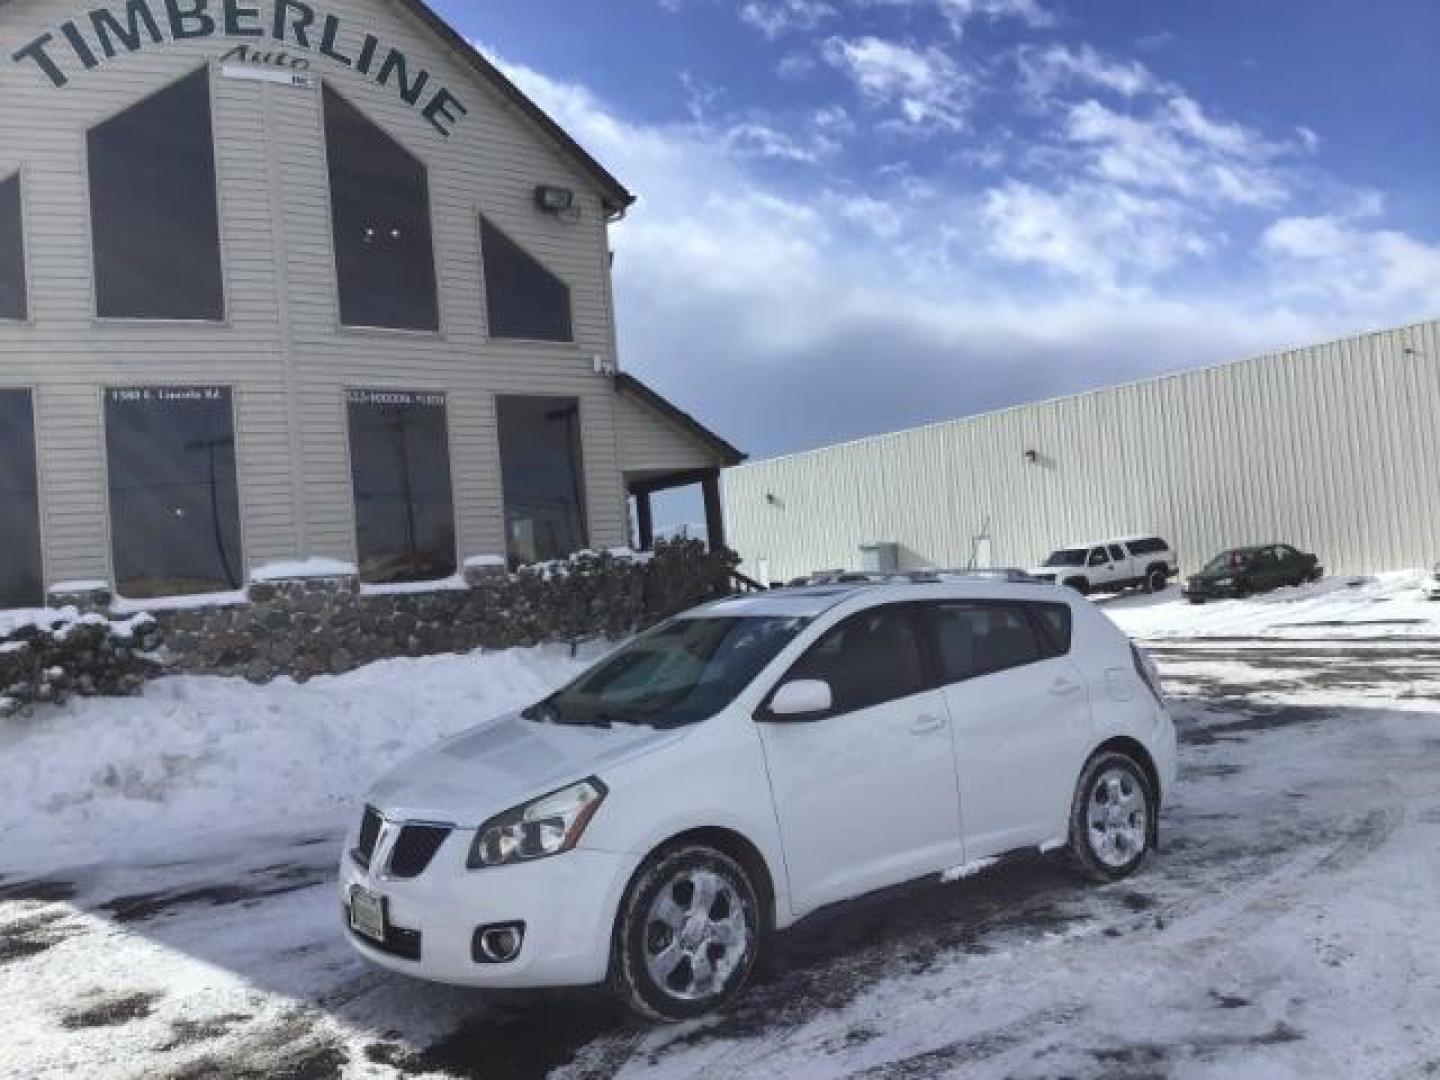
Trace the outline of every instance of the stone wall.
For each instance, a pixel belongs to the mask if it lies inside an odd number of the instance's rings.
[[[729,593],[736,559],[729,551],[711,556],[697,540],[661,541],[649,555],[584,552],[564,561],[507,572],[501,565],[474,566],[462,577],[428,587],[363,588],[352,573],[295,572],[263,575],[243,593],[188,607],[159,606],[136,616],[134,602],[119,604],[100,584],[51,596],[52,606],[62,601],[69,606],[0,638],[0,696],[9,696],[12,710],[34,701],[58,700],[68,693],[134,693],[146,678],[169,671],[243,676],[259,684],[284,675],[303,681],[320,674],[336,674],[385,658],[625,637],[704,600]],[[7,691],[22,671],[31,673],[25,686]],[[119,609],[134,617],[111,624]],[[31,677],[54,669],[54,680]]]

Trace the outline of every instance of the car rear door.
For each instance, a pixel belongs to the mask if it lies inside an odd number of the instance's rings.
[[[832,687],[833,707],[828,714],[806,720],[770,718],[758,725],[784,849],[792,906],[797,914],[834,901],[952,867],[963,862],[956,768],[948,714],[923,652],[919,615],[912,604],[878,606],[850,616],[825,633],[776,685],[799,679],[822,679]]]
[[[961,798],[962,826],[966,857],[970,861],[1064,836],[1076,774],[1091,736],[1089,688],[1080,668],[1070,659],[1071,610],[1067,604],[1006,601],[928,601],[923,608],[952,726]]]

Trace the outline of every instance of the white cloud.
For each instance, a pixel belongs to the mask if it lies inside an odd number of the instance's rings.
[[[1183,260],[1208,254],[1212,244],[1193,228],[1189,214],[1173,200],[1142,196],[1085,181],[1070,182],[1056,190],[1045,190],[1023,182],[1011,181],[986,193],[983,215],[991,253],[1007,261],[1033,264],[1084,280],[1100,288],[1114,288],[1130,282],[1143,282],[1169,270]]]
[[[1126,62],[1106,58],[1088,44],[1082,43],[1074,47],[1058,43],[1041,48],[1026,45],[1016,52],[1016,61],[1023,87],[1030,96],[1040,101],[1048,101],[1056,91],[1076,86],[1104,89],[1127,98],[1162,90],[1164,86],[1144,64],[1133,60]]]
[[[1286,201],[1289,193],[1285,171],[1274,163],[1280,152],[1247,127],[1210,120],[1193,100],[1178,94],[1168,99],[1163,106],[1143,116],[1119,112],[1093,99],[1071,106],[1066,113],[1064,135],[1070,144],[1081,149],[1087,169],[1094,177],[1130,188],[1165,192],[1195,201],[1257,207],[1275,206]]]
[[[828,62],[847,74],[863,97],[876,105],[895,109],[899,125],[916,129],[937,129],[955,131],[963,128],[973,89],[973,81],[947,53],[937,47],[919,48],[872,36],[847,40],[834,36],[825,43],[824,54]]]
[[[836,7],[826,0],[747,0],[739,7],[739,14],[742,21],[761,31],[768,38],[774,39],[792,31],[813,29],[821,22],[839,15]]]
[[[1396,230],[1364,228],[1336,215],[1282,218],[1269,225],[1262,237],[1262,251],[1272,262],[1277,290],[1289,298],[1317,300],[1370,319],[1376,311],[1398,310],[1440,311],[1440,245],[1430,245]]]

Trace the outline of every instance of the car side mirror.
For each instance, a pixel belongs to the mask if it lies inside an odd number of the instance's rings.
[[[776,721],[796,721],[815,720],[830,710],[833,705],[832,689],[827,681],[815,679],[798,679],[784,684],[774,693],[768,706],[760,715],[760,719]]]

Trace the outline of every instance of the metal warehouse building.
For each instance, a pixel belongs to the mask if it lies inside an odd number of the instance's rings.
[[[633,200],[625,188],[418,0],[0,0],[0,571],[0,607],[38,604],[47,586],[102,582],[133,598],[234,589],[260,564],[318,555],[357,564],[363,581],[385,583],[447,578],[472,557],[526,562],[629,541],[628,495],[644,518],[650,492],[681,482],[702,484],[719,540],[718,468],[741,460],[734,449],[630,377],[618,373],[607,228]]]
[[[819,569],[863,568],[864,548],[894,543],[900,568],[1031,565],[1065,544],[1155,530],[1173,543],[1188,570],[1224,547],[1283,540],[1317,552],[1328,570],[1348,573],[1428,566],[1440,559],[1440,323],[1435,321],[918,428],[728,469],[724,475],[723,502],[732,542],[750,575],[777,581]]]

